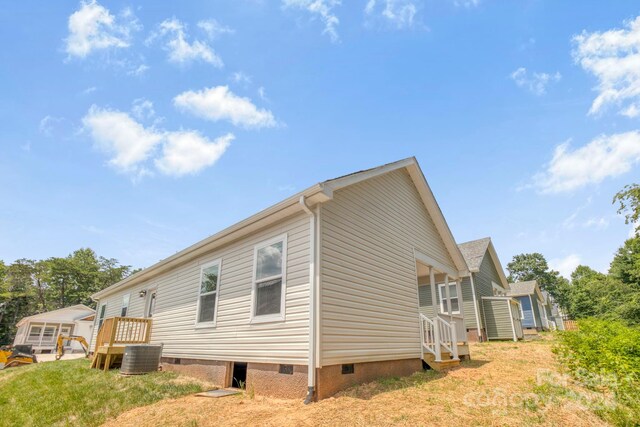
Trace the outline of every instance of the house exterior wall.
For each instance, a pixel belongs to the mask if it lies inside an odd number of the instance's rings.
[[[321,224],[320,361],[322,366],[351,363],[420,358],[419,311],[414,248],[454,270],[454,264],[408,173],[401,169],[358,183],[334,192],[334,198],[322,205],[320,216]]]
[[[518,296],[513,298],[517,298],[519,302],[522,309],[522,324],[523,328],[541,328],[541,323],[539,317],[536,313],[537,313],[537,304],[535,296],[524,295],[522,296]]]
[[[482,308],[485,315],[485,322],[487,335],[488,339],[513,339],[513,329],[511,321],[511,315],[509,309],[509,300],[505,299],[482,299]]]
[[[251,235],[173,269],[140,284],[117,291],[102,298],[97,305],[96,323],[99,317],[101,305],[107,303],[106,318],[120,315],[123,294],[131,293],[128,317],[144,317],[147,299],[139,297],[139,291],[155,288],[157,292],[151,339],[152,343],[164,343],[163,356],[169,358],[183,358],[195,360],[204,360],[298,364],[307,364],[308,357],[309,289],[309,216],[301,212]],[[286,268],[285,321],[265,323],[251,323],[252,294],[255,245],[281,235],[287,235]],[[199,295],[201,265],[217,259],[221,260],[219,280],[216,326],[203,328],[196,325],[197,303]],[[93,340],[98,328],[94,327]]]

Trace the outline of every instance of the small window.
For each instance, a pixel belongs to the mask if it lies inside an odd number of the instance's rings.
[[[254,255],[255,259],[255,263],[253,293],[253,302],[252,317],[260,317],[265,320],[284,320],[284,305],[286,258],[286,237],[280,237],[255,247]]]
[[[293,375],[293,365],[285,365],[281,364],[280,366],[279,364],[279,372],[280,374]]]
[[[220,261],[216,260],[202,266],[199,291],[197,323],[206,323],[213,324],[215,319],[220,270]]]
[[[42,327],[40,326],[31,326],[28,337],[29,342],[30,341],[38,341],[40,337],[40,335],[42,331]]]
[[[42,341],[45,342],[53,342],[56,337],[57,339],[57,326],[46,326],[44,329],[42,336]]]
[[[455,282],[453,283],[449,283],[450,299],[452,314],[460,314],[459,301],[457,293],[457,288]],[[443,283],[439,285],[440,301],[440,307],[441,313],[448,313],[446,302],[447,299],[446,296],[445,284]]]
[[[355,372],[355,369],[354,364],[343,364],[341,370],[343,375],[352,374],[356,373]]]
[[[99,330],[105,318],[106,310],[106,304],[102,304],[100,308],[98,319],[98,330]]]
[[[129,305],[130,299],[130,294],[125,294],[123,297],[121,311],[120,317],[126,317],[128,312]]]

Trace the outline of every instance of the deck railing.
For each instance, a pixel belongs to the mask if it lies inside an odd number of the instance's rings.
[[[94,353],[97,353],[99,348],[103,346],[115,346],[129,344],[139,344],[148,343],[150,340],[152,323],[152,319],[148,318],[116,317],[112,317],[104,320],[97,334],[95,344]]]
[[[449,352],[454,360],[459,360],[458,350],[457,325],[455,319],[450,322],[438,316],[433,319],[429,319],[425,314],[420,314],[420,326],[422,346],[422,351],[426,351],[435,356],[436,361],[442,361],[442,350]]]
[[[454,324],[456,331],[456,336],[459,343],[468,343],[466,328],[464,322],[464,316],[461,314],[452,314],[450,315],[446,313],[440,313],[437,315],[450,324]]]
[[[456,325],[456,321],[447,322],[444,318],[437,316],[434,323],[436,326],[439,333],[440,345],[449,352],[454,360],[458,360],[458,343]]]

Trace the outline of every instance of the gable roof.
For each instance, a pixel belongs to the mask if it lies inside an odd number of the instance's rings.
[[[480,239],[459,244],[458,246],[469,268],[469,271],[473,273],[479,272],[483,259],[488,251],[495,268],[500,278],[501,284],[508,291],[510,287],[507,279],[490,237],[486,237]]]
[[[393,171],[405,168],[409,174],[420,196],[425,207],[436,227],[457,270],[457,274],[461,276],[468,276],[468,268],[433,194],[415,157],[405,159],[320,182],[282,201],[179,252],[113,285],[92,295],[93,300],[98,299],[119,289],[139,283],[149,279],[200,256],[267,226],[292,214],[303,211],[302,202],[310,207],[332,199],[334,191]]]
[[[54,321],[72,322],[76,320],[81,320],[87,317],[95,314],[95,310],[83,304],[79,304],[62,308],[25,317],[18,322],[16,326],[20,326],[26,322],[40,319],[51,321],[56,320]]]
[[[511,289],[508,293],[509,296],[515,296],[530,295],[537,294],[539,299],[544,303],[545,300],[540,289],[536,280],[530,280],[532,281],[527,281],[512,283],[510,285]]]

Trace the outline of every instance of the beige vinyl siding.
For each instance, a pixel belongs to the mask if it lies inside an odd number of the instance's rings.
[[[156,306],[153,318],[152,342],[164,344],[163,356],[168,357],[229,361],[306,364],[308,359],[309,287],[309,216],[300,213],[200,258],[178,267],[147,282],[106,297],[100,303],[107,301],[107,317],[119,316],[123,292],[131,292],[129,316],[143,317],[146,298],[140,298],[137,293],[142,289],[157,288]],[[255,245],[285,233],[287,237],[285,321],[250,324],[251,300]],[[216,321],[216,327],[196,328],[197,303],[199,294],[200,266],[217,259],[221,260]]]
[[[481,302],[486,321],[485,322],[486,330],[488,339],[513,339],[513,328],[511,322],[511,316],[509,310],[509,299],[482,299]]]
[[[415,267],[414,248],[456,271],[456,269],[432,220],[428,214],[408,173],[403,168],[359,183],[334,192],[334,199],[323,204],[321,210],[321,301],[320,360],[322,365],[389,360],[420,357],[420,344],[418,314],[418,293]]]

